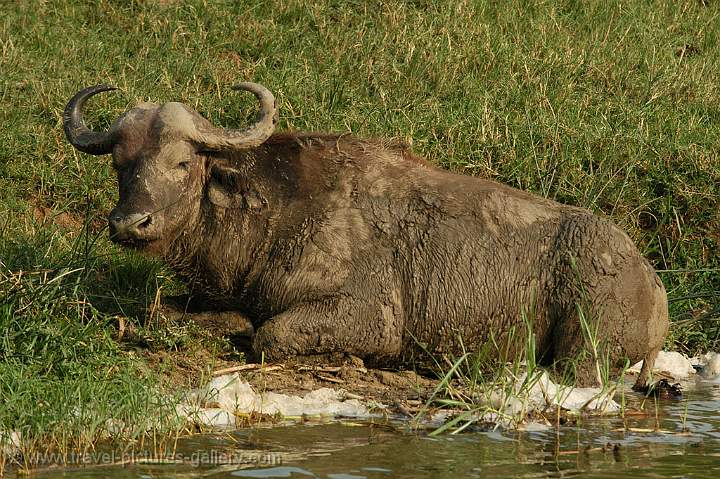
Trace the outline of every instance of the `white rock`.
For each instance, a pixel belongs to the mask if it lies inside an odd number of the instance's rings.
[[[260,399],[254,406],[258,412],[269,414],[279,414],[285,417],[307,415],[315,416],[319,415],[330,416],[350,416],[357,417],[369,415],[366,407],[356,400],[350,400],[342,401],[341,393],[329,388],[323,388],[309,392],[304,397],[287,395],[270,392],[260,395]],[[246,409],[242,412],[251,412]]]
[[[228,411],[242,410],[245,411],[253,411],[257,410],[256,399],[256,395],[252,388],[248,383],[241,379],[238,373],[228,375],[220,376],[213,379],[203,388],[206,393],[204,398],[202,398],[202,389],[200,396],[206,403],[210,402],[214,403],[219,407]]]
[[[225,428],[234,427],[236,423],[234,415],[224,409],[218,408],[203,408],[198,410],[188,418],[194,422],[201,425],[218,428]]]
[[[487,403],[504,417],[512,417],[520,419],[533,410],[542,410],[549,406],[562,408],[570,411],[593,410],[603,412],[612,412],[617,411],[621,408],[613,399],[613,391],[596,388],[576,388],[555,384],[546,372],[541,372],[528,380],[526,373],[521,374],[510,389],[496,389],[490,392],[487,397]]]
[[[519,425],[517,429],[522,431],[531,432],[543,432],[552,429],[550,425],[542,423],[535,421],[530,421]]]
[[[576,388],[555,384],[546,372],[539,372],[528,379],[525,372],[504,387],[498,385],[493,389],[482,392],[473,399],[477,402],[483,403],[489,408],[484,411],[480,410],[467,419],[493,423],[502,428],[532,431],[542,430],[548,426],[539,423],[525,422],[528,413],[545,409],[550,406],[577,412],[584,411],[616,412],[620,410],[619,404],[613,400],[614,389],[588,388]],[[430,425],[439,426],[450,418],[448,411],[440,411],[431,417]]]
[[[6,431],[0,430],[0,448],[4,456],[10,458],[15,456],[19,454],[22,440],[22,436],[20,431]]]
[[[690,360],[692,364],[700,367],[699,375],[702,379],[711,380],[720,380],[720,355],[716,352],[709,352],[703,355],[691,358]]]
[[[615,412],[620,410],[620,405],[613,400],[614,393],[610,391],[604,391],[599,388],[569,388],[569,392],[562,402],[558,403],[562,408],[573,410],[592,410],[604,412]]]
[[[121,435],[126,428],[126,425],[124,421],[117,419],[109,419],[105,421],[105,429],[108,435],[112,437],[113,436],[117,436]]]
[[[590,410],[605,412],[619,411],[620,407],[612,398],[614,392],[597,388],[584,388],[559,385],[553,382],[546,372],[542,372],[532,385],[527,392],[530,403],[536,408],[541,408],[547,405],[560,407],[571,411]],[[521,377],[521,385],[525,377]]]
[[[703,366],[702,372],[702,376],[706,378],[712,378],[717,377],[720,373],[720,354],[712,352],[714,353],[709,353],[712,355],[708,360]]]
[[[295,417],[304,415],[317,416],[335,416],[366,417],[370,415],[366,406],[356,400],[343,400],[342,392],[327,388],[318,389],[303,396],[288,395],[271,392],[256,393],[250,385],[235,374],[216,377],[204,387],[194,391],[188,395],[187,402],[176,409],[179,415],[200,424],[215,427],[226,427],[235,425],[235,414],[258,413],[272,415],[278,414],[287,417]]]
[[[668,374],[675,379],[685,379],[696,373],[692,363],[688,357],[681,353],[673,351],[660,351],[653,368],[655,372],[660,371]],[[639,372],[644,361],[640,361],[629,369],[630,372]]]

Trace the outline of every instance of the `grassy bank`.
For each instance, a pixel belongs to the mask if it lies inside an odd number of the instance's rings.
[[[108,419],[138,424],[160,406],[146,385],[158,383],[156,368],[148,367],[144,349],[191,354],[205,338],[200,332],[152,323],[147,314],[158,292],[181,289],[161,265],[119,250],[107,242],[103,219],[114,202],[115,185],[109,159],[81,155],[64,141],[60,112],[73,92],[92,83],[112,83],[122,90],[93,100],[87,119],[98,128],[106,127],[128,106],[140,100],[188,102],[219,126],[243,125],[253,115],[253,99],[230,92],[229,85],[246,79],[263,83],[278,96],[282,129],[349,131],[362,136],[396,136],[411,142],[416,151],[446,168],[493,179],[608,216],[625,228],[661,274],[670,294],[674,324],[668,345],[689,352],[718,347],[720,308],[719,212],[720,172],[720,5],[716,2],[629,2],[618,6],[595,0],[539,3],[531,7],[522,2],[382,2],[282,0],[273,2],[73,1],[4,3],[0,8],[0,274],[0,321],[4,333],[0,356],[0,403],[11,404],[0,413],[0,430],[20,430],[28,444],[43,444],[43,437],[77,437],[81,431],[101,432]],[[144,339],[140,345],[119,339],[121,326],[133,326]]]

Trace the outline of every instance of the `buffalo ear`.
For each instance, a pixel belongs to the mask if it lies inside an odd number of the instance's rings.
[[[245,175],[240,171],[226,164],[217,163],[210,168],[210,177],[208,189],[208,197],[211,203],[222,208],[241,208],[253,210],[261,210],[266,204],[266,202],[258,191],[250,185]]]

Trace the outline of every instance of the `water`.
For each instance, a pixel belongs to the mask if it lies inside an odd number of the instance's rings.
[[[126,478],[312,478],[345,479],[398,477],[402,478],[587,477],[720,477],[720,386],[705,383],[688,389],[682,401],[665,401],[658,404],[658,414],[643,418],[613,419],[585,419],[575,425],[532,432],[474,432],[437,437],[401,432],[395,427],[354,423],[311,424],[249,429],[223,434],[195,436],[182,441],[177,450],[174,464],[132,464],[121,466],[97,466],[79,469],[50,470],[38,473],[35,477]]]

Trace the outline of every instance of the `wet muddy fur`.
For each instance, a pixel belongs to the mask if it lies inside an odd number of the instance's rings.
[[[164,258],[207,301],[246,318],[254,327],[253,351],[267,361],[340,352],[353,354],[375,365],[395,365],[421,354],[456,353],[494,343],[495,358],[521,357],[525,341],[515,333],[530,323],[536,338],[536,354],[542,364],[573,362],[589,345],[579,317],[587,319],[612,372],[629,362],[646,359],[637,384],[644,385],[668,329],[667,299],[662,283],[627,235],[606,219],[494,182],[436,169],[397,142],[358,139],[347,135],[276,133],[259,145],[208,148],[191,129],[208,130],[212,126],[185,105],[187,116],[180,127],[157,106],[147,104],[126,114],[114,131],[113,161],[118,171],[120,199],[113,213],[142,219],[143,229],[131,229],[118,242]],[[596,358],[586,356],[576,365],[579,383],[597,383]]]

